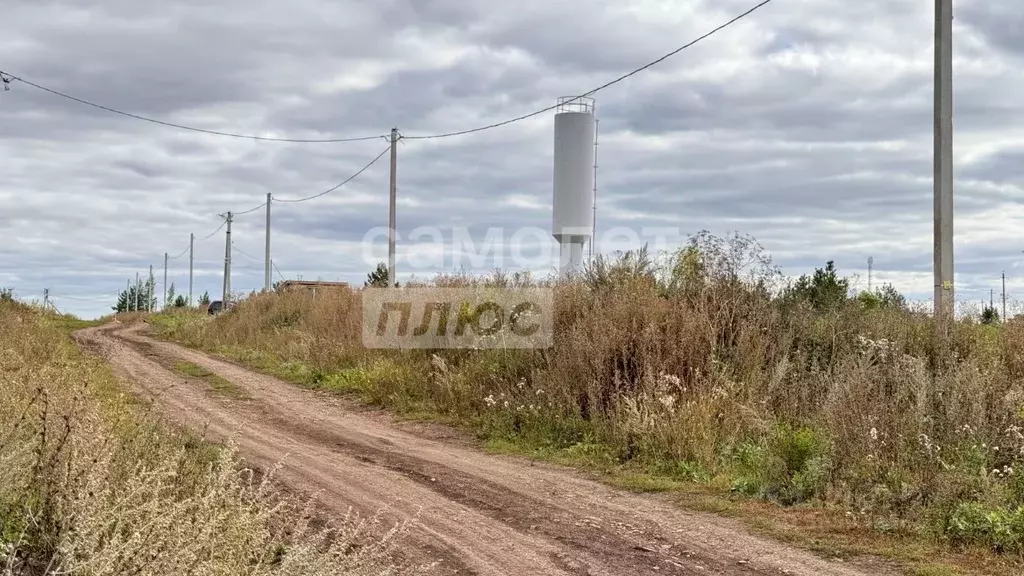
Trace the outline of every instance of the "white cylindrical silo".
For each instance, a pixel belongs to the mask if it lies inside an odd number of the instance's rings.
[[[560,263],[563,275],[578,271],[582,263],[582,247],[592,236],[593,217],[595,116],[593,98],[561,98],[555,116],[552,235],[562,245]]]

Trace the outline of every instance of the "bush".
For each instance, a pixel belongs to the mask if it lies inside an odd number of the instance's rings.
[[[546,286],[554,290],[554,346],[547,350],[367,350],[362,347],[359,292],[347,291],[312,299],[304,294],[259,295],[239,305],[235,313],[208,321],[195,316],[168,333],[178,340],[212,350],[225,350],[277,366],[294,366],[319,376],[320,385],[359,393],[379,404],[459,421],[488,438],[534,444],[682,478],[731,482],[736,491],[790,505],[819,501],[844,506],[872,527],[943,530],[961,504],[982,501],[993,510],[1012,510],[1024,503],[1023,470],[998,478],[991,471],[1021,465],[1013,456],[1024,451],[1024,319],[986,327],[970,320],[956,322],[947,338],[939,338],[930,317],[914,310],[891,286],[854,298],[832,264],[790,287],[756,242],[741,236],[718,238],[702,232],[676,253],[654,256],[643,250],[595,260],[578,280],[543,280],[499,273],[487,278],[438,276],[433,285]]]
[[[979,544],[989,546],[999,552],[1024,552],[1024,506],[1013,509],[991,507],[975,502],[960,503],[948,521],[946,532],[950,538],[958,544]]]

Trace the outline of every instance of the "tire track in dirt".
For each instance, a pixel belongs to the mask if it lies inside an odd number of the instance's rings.
[[[662,498],[622,493],[558,467],[530,463],[520,459],[485,455],[468,448],[419,436],[397,429],[383,414],[351,409],[342,398],[303,389],[183,347],[150,339],[135,328],[106,327],[83,331],[78,338],[127,371],[130,378],[150,388],[169,386],[158,402],[187,425],[204,426],[220,438],[232,437],[248,460],[264,467],[291,453],[280,476],[291,487],[308,491],[322,490],[321,500],[337,510],[351,505],[367,515],[388,504],[395,518],[406,518],[416,513],[416,503],[424,505],[412,537],[424,557],[441,560],[444,574],[758,574],[861,576],[898,573],[875,563],[862,570],[846,563],[829,561],[748,534],[734,521],[681,510]],[[192,362],[230,381],[246,393],[248,401],[219,398],[194,386],[169,384],[184,379],[159,364],[177,360]],[[145,357],[154,354],[161,362]]]

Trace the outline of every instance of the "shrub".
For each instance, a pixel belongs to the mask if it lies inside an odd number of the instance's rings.
[[[222,350],[320,375],[321,385],[357,392],[377,403],[460,421],[486,437],[539,444],[576,454],[608,456],[622,466],[640,467],[681,478],[730,480],[737,491],[790,504],[825,502],[845,506],[870,525],[887,529],[943,529],[961,504],[982,501],[994,511],[1024,505],[1023,470],[997,479],[990,471],[1017,466],[1024,447],[1024,322],[1019,317],[990,327],[971,320],[958,321],[940,338],[930,317],[915,310],[890,285],[862,298],[849,298],[849,284],[831,264],[790,287],[756,242],[740,235],[720,238],[702,232],[674,254],[652,256],[646,249],[595,259],[577,280],[538,280],[499,272],[485,279],[459,275],[437,276],[433,285],[544,286],[554,290],[554,345],[548,350],[367,350],[362,347],[358,290],[312,298],[299,294],[259,295],[213,321],[194,316],[170,332],[171,337],[212,350]]]

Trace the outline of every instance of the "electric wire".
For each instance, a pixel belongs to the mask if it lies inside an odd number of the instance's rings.
[[[272,196],[272,201],[276,202],[291,203],[298,203],[314,199],[323,196],[340,188],[353,180],[377,162],[390,150],[390,146],[386,148],[376,157],[350,177],[329,189],[309,197],[297,199],[282,199]]]
[[[279,277],[280,277],[282,281],[286,281],[286,279],[277,266],[272,260],[271,262],[272,266],[277,273]]]
[[[227,222],[226,223],[226,219],[218,228],[208,235],[202,238],[196,238],[196,240],[200,241],[204,241],[212,237],[220,231],[225,226]]]
[[[182,257],[187,253],[188,253],[191,247],[190,245],[190,247],[186,247],[181,253],[176,256],[170,256],[169,255],[168,260],[174,260],[178,259]]]
[[[0,70],[0,76],[5,77],[4,84],[9,84],[12,79],[48,93],[92,107],[131,118],[178,129],[206,134],[240,139],[292,143],[338,143],[363,141],[377,139],[383,135],[366,136],[343,138],[314,139],[284,138],[250,135],[219,131],[200,128],[164,121],[120,110],[99,104],[50,88],[35,83],[5,71]]]
[[[447,138],[479,132],[507,125],[534,117],[589,96],[625,80],[691,47],[748,16],[772,2],[774,0],[763,0],[751,8],[695,39],[646,64],[589,91],[569,99],[533,112],[506,120],[470,129],[429,135],[411,136],[399,135],[400,140],[418,140]],[[0,70],[0,76],[6,85],[13,79],[43,91],[89,106],[135,119],[184,130],[220,136],[253,140],[298,143],[334,143],[363,141],[381,138],[388,139],[388,135],[378,135],[347,138],[319,139],[302,139],[267,137],[239,134],[205,129],[163,121],[115,109],[85,100],[32,82],[8,72]],[[336,190],[353,180],[378,161],[390,150],[390,145],[360,170],[342,182],[327,190],[308,197],[296,199],[281,199],[272,196],[273,201],[285,203],[298,203],[316,199]],[[237,216],[248,214],[266,206],[266,202],[245,211],[231,214]],[[220,226],[208,235],[197,240],[207,240],[219,232],[226,224],[226,219]],[[232,247],[241,254],[259,262],[264,261],[248,254],[240,249],[232,241]],[[284,278],[277,266],[272,263],[279,276]],[[181,258],[187,250],[172,259]]]
[[[231,244],[232,248],[241,254],[249,258],[258,262],[264,262],[264,260],[253,256],[243,251],[239,248],[237,246],[233,241]]]
[[[266,206],[266,201],[258,206],[245,211],[239,212],[232,212],[232,217],[234,217],[248,214],[255,211],[260,209]]]
[[[774,0],[763,0],[751,8],[699,37],[648,63],[585,93],[560,103],[523,115],[503,121],[465,130],[430,135],[412,136],[402,136],[403,139],[416,140],[445,138],[479,132],[522,121],[591,95],[620,82],[685,50],[743,19]],[[220,136],[253,140],[298,143],[332,143],[364,141],[387,137],[387,135],[379,135],[325,139],[306,139],[267,137],[216,131],[163,121],[123,111],[88,101],[32,82],[8,72],[0,70],[0,77],[5,77],[5,84],[9,84],[10,80],[15,80],[57,96],[113,113],[144,121],[185,130]]]
[[[650,62],[596,88],[567,100],[530,113],[500,122],[465,130],[431,135],[411,136],[402,136],[403,139],[412,140],[437,139],[458,136],[478,132],[503,126],[524,120],[551,111],[564,105],[589,96],[620,82],[667,59],[713,35],[755,12],[774,0],[764,0],[741,14],[722,24],[701,36]]]
[[[65,294],[63,294],[59,297],[62,299],[67,299],[79,301],[86,301],[90,302],[111,297],[115,297],[119,295],[120,294],[105,294],[99,295],[92,297],[80,296],[76,296]],[[50,299],[53,299],[52,294]]]

